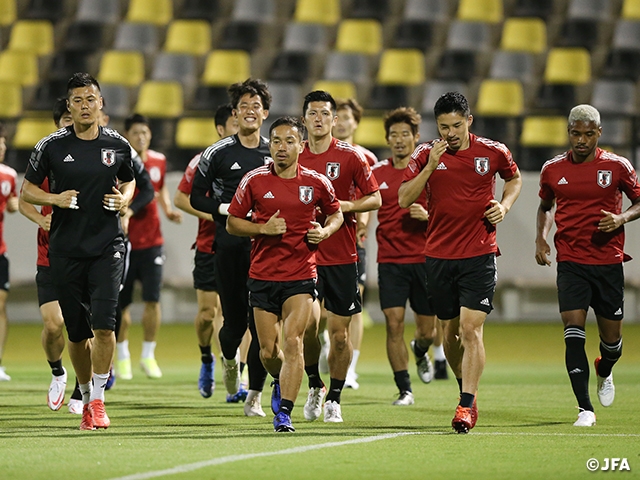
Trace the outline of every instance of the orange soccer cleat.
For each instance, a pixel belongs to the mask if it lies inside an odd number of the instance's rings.
[[[110,420],[105,410],[103,400],[96,399],[90,402],[89,406],[93,419],[93,424],[95,428],[108,428],[110,424]]]
[[[80,426],[80,430],[95,430],[92,413],[90,408],[88,404],[84,404],[82,408],[82,417]]]
[[[458,433],[466,434],[475,425],[475,421],[472,417],[472,408],[462,406],[458,404],[455,415],[452,421],[452,426],[454,430]]]

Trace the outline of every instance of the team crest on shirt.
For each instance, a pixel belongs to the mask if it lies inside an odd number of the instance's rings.
[[[489,158],[487,157],[476,157],[474,158],[475,170],[479,175],[484,175],[488,173],[490,169],[489,164]]]
[[[597,173],[597,182],[600,187],[605,188],[611,185],[612,181],[612,171],[608,170],[599,170]]]
[[[11,193],[12,192],[11,183],[8,181],[4,181],[0,183],[0,191],[3,197],[8,197]]]
[[[310,186],[299,186],[299,198],[302,203],[307,204],[311,203],[313,201],[314,193],[314,188]]]
[[[340,174],[340,163],[332,162],[328,162],[326,166],[326,175],[330,180],[334,180],[338,178]]]
[[[109,167],[114,165],[116,161],[116,151],[112,149],[101,149],[102,163]]]
[[[161,179],[161,169],[155,166],[149,170],[149,174],[151,181],[156,183],[160,181]]]

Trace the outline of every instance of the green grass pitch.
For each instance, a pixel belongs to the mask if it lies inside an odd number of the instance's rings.
[[[211,399],[202,399],[196,388],[200,357],[192,324],[162,325],[156,356],[165,375],[159,380],[149,380],[136,368],[141,340],[140,325],[133,325],[130,340],[135,379],[119,382],[107,393],[106,404],[112,423],[107,431],[79,432],[80,417],[69,414],[65,404],[59,412],[48,411],[45,395],[51,377],[40,343],[40,325],[12,325],[3,362],[13,381],[0,383],[0,479],[110,479],[114,478],[237,479],[296,479],[300,478],[357,479],[576,479],[612,476],[636,477],[640,471],[640,324],[627,324],[624,328],[624,354],[614,371],[617,400],[607,410],[598,404],[592,371],[591,390],[598,422],[594,428],[572,427],[578,413],[565,368],[561,321],[555,324],[512,324],[488,323],[485,327],[487,362],[479,390],[479,422],[469,435],[453,435],[450,426],[458,395],[455,379],[420,384],[413,363],[410,367],[416,404],[407,408],[391,406],[397,394],[385,353],[384,326],[367,328],[358,369],[361,389],[342,393],[344,424],[309,423],[303,419],[302,408],[306,394],[306,377],[293,414],[295,434],[274,434],[269,404],[270,389],[267,385],[262,402],[267,418],[244,418],[241,405],[225,403],[220,368],[216,368],[217,389]],[[585,463],[594,457],[602,465],[607,458],[626,458],[631,472],[589,471]],[[591,364],[597,354],[598,340],[595,325],[588,324],[587,347]],[[69,372],[72,368],[65,352],[64,362]],[[407,340],[411,335],[411,325],[407,325]]]

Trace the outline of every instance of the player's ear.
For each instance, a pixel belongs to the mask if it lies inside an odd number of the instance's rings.
[[[472,124],[474,119],[473,116],[474,115],[469,115],[468,120],[468,127],[471,127]]]

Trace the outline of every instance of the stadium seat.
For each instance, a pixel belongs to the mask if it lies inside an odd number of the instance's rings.
[[[229,99],[226,87],[199,85],[196,89],[193,100],[190,106],[190,110],[197,111],[202,111],[213,112],[221,105],[229,103]]]
[[[205,55],[211,48],[211,25],[206,20],[174,20],[168,27],[164,49],[165,52],[170,53],[197,55]]]
[[[96,22],[83,22],[75,22],[70,25],[64,37],[63,43],[66,50],[88,53],[94,52],[105,48],[108,38],[104,24]]]
[[[640,51],[627,49],[612,49],[607,56],[605,66],[603,70],[603,76],[611,78],[617,78],[633,80],[635,81],[640,79]]]
[[[449,6],[447,0],[407,0],[404,8],[403,17],[404,20],[417,20],[438,23],[446,21],[449,15]]]
[[[560,84],[583,85],[591,80],[591,59],[588,51],[581,48],[554,48],[549,51],[544,74],[544,81],[549,84]]]
[[[536,113],[553,114],[568,114],[571,108],[576,105],[576,101],[577,95],[575,86],[568,84],[542,84],[539,88],[535,98],[534,107],[537,111]]]
[[[378,54],[382,48],[382,29],[381,24],[376,20],[348,19],[341,22],[338,28],[336,43],[336,50],[340,52],[349,53],[358,53],[372,55]]]
[[[479,115],[486,116],[518,116],[522,114],[524,110],[524,94],[522,84],[516,80],[497,80],[487,79],[481,83],[475,110]]]
[[[410,104],[408,87],[403,85],[385,85],[375,84],[372,89],[368,101],[365,105],[368,110],[374,110],[387,111]]]
[[[384,121],[382,117],[363,116],[354,137],[354,143],[369,148],[382,148],[387,147],[386,137],[385,139]]]
[[[121,85],[107,84],[101,84],[101,91],[104,101],[104,110],[113,118],[121,119],[130,115],[131,111],[131,98],[129,88]]]
[[[158,28],[152,24],[124,22],[117,27],[113,48],[115,50],[137,50],[148,55],[154,54],[158,50],[159,44]]]
[[[22,118],[18,120],[14,137],[12,143],[13,148],[20,149],[31,149],[42,139],[55,131],[55,126],[49,114],[47,117],[31,118]]]
[[[56,53],[52,60],[48,78],[54,80],[67,80],[76,72],[91,72],[94,70],[91,55],[81,52],[73,50],[63,50]]]
[[[186,54],[160,53],[156,56],[150,78],[153,80],[168,81],[176,81],[180,82],[186,91],[192,92],[198,81],[197,67],[195,57]]]
[[[55,80],[49,79],[42,82],[38,85],[33,96],[29,102],[28,107],[31,110],[50,112],[57,98],[61,97],[66,95],[66,89],[68,78]]]
[[[612,41],[612,48],[619,49],[640,50],[640,21],[630,20],[618,20],[615,25]]]
[[[2,98],[2,102],[0,102],[0,118],[17,118],[22,112],[23,107],[22,102],[22,89],[20,84],[16,83],[10,83],[0,82],[0,98]]]
[[[465,82],[469,82],[475,75],[476,69],[476,64],[475,53],[470,51],[461,51],[449,50],[443,52],[438,62],[438,66],[435,70],[436,77],[441,79],[458,80]]]
[[[543,53],[547,47],[547,34],[545,22],[539,18],[523,18],[514,17],[506,19],[503,26],[500,48],[507,51],[519,51],[537,54]]]
[[[286,26],[282,47],[282,51],[290,52],[323,53],[327,51],[328,45],[328,41],[326,27],[320,24],[316,24],[289,22]]]
[[[17,16],[17,9],[16,0],[0,0],[0,26],[5,27],[11,25],[16,20]]]
[[[559,39],[556,44],[557,46],[570,47],[579,47],[584,48],[590,51],[594,49],[599,43],[599,38],[598,21],[591,19],[568,19],[563,23]]]
[[[389,14],[390,7],[389,4],[389,0],[354,0],[351,6],[350,18],[375,19],[382,22],[386,19]]]
[[[377,82],[382,85],[397,85],[414,86],[422,84],[425,79],[425,58],[421,51],[414,49],[388,49],[382,52],[377,78]]]
[[[567,19],[580,19],[605,21],[610,19],[612,9],[611,0],[570,0],[567,12]]]
[[[549,117],[541,116],[531,116],[524,119],[520,141],[523,147],[563,147],[568,144],[567,129],[567,119],[563,116],[553,116]]]
[[[631,146],[631,142],[632,122],[630,118],[626,116],[612,115],[602,115],[601,118],[602,133],[599,139],[599,145],[603,146],[620,147],[627,147]]]
[[[27,52],[5,50],[0,53],[0,82],[20,83],[23,86],[30,86],[35,85],[38,81],[38,60],[35,54]]]
[[[251,76],[250,57],[247,52],[240,50],[212,50],[207,57],[204,72],[202,78],[202,84],[210,86],[227,86],[236,82],[244,80]]]
[[[178,17],[182,19],[204,19],[210,21],[214,21],[218,19],[220,14],[220,0],[185,0],[179,13]]]
[[[46,20],[18,20],[13,25],[9,39],[8,50],[30,52],[39,55],[47,55],[53,52],[54,48],[54,37],[52,23]]]
[[[302,103],[303,96],[301,88],[297,83],[288,82],[268,81],[269,89],[272,96],[272,100],[270,108],[270,117],[275,120],[278,116],[289,115],[301,115]]]
[[[55,23],[64,18],[65,12],[65,0],[30,0],[25,13],[26,13],[25,17],[31,19],[46,20]]]
[[[302,83],[308,78],[310,67],[309,55],[303,52],[281,52],[277,54],[269,71],[269,79],[290,82]]]
[[[331,52],[327,57],[324,70],[324,79],[331,80],[345,80],[352,81],[357,84],[364,84],[370,82],[370,75],[369,58],[361,54],[356,54],[336,52]]]
[[[130,0],[126,17],[126,21],[138,23],[150,23],[159,26],[167,25],[171,20],[173,16],[173,4],[172,0]]]
[[[511,51],[496,51],[493,55],[489,73],[489,77],[496,79],[516,79],[528,84],[533,82],[535,78],[535,62],[532,54],[527,52]]]
[[[211,145],[220,139],[216,129],[215,120],[211,118],[202,118],[186,117],[178,120],[176,128],[175,143],[176,147],[186,149],[203,149]]]
[[[420,139],[420,143],[427,142],[441,137],[437,128],[437,123],[433,117],[433,112],[428,118],[422,117],[421,122],[419,128]]]
[[[457,12],[457,18],[462,21],[479,22],[484,22],[494,24],[500,23],[503,19],[503,0],[460,0]]]
[[[351,82],[346,80],[339,81],[329,80],[318,80],[313,84],[312,90],[322,90],[327,91],[335,98],[357,98],[356,86]]]
[[[297,0],[294,15],[294,20],[298,22],[311,23],[317,23],[325,25],[335,25],[340,21],[341,13],[340,0]]]
[[[231,16],[232,20],[237,21],[244,21],[256,23],[272,23],[275,21],[276,13],[276,5],[275,0],[235,0],[233,10]]]
[[[481,22],[453,21],[450,26],[447,37],[446,46],[447,50],[477,52],[483,52],[491,50],[491,29],[489,24]]]
[[[174,118],[180,116],[183,112],[184,107],[183,102],[183,91],[179,82],[166,82],[149,80],[141,84],[138,96],[135,111],[143,115],[154,118]]]
[[[621,13],[621,18],[629,20],[640,20],[640,0],[624,0],[623,3]]]
[[[249,52],[253,51],[258,46],[260,37],[260,31],[256,24],[251,22],[235,22],[231,21],[225,25],[219,48],[231,50],[243,50]]]
[[[601,114],[624,115],[634,115],[637,113],[636,102],[636,88],[633,82],[626,80],[599,79],[594,83],[591,104],[600,111]]]
[[[425,51],[432,46],[433,38],[433,23],[423,20],[402,20],[397,27],[393,42],[395,48],[413,48]]]
[[[513,12],[513,16],[528,17],[539,17],[543,19],[547,19],[554,13],[554,0],[516,0]]]
[[[120,0],[80,0],[76,16],[76,21],[101,23],[110,24],[116,24],[121,18]]]
[[[423,99],[421,109],[422,112],[427,115],[433,116],[433,108],[437,100],[444,94],[450,92],[459,92],[466,96],[468,92],[467,86],[464,82],[454,81],[432,80],[425,85]]]
[[[109,83],[122,85],[130,87],[138,86],[145,79],[145,73],[144,58],[141,52],[135,51],[126,51],[112,50],[104,53],[101,59],[98,76],[98,80],[102,83]]]

